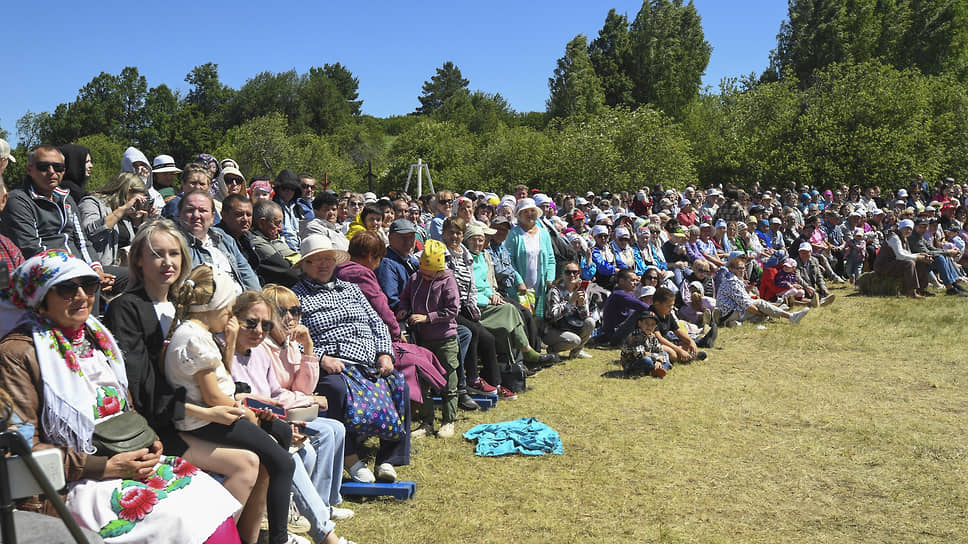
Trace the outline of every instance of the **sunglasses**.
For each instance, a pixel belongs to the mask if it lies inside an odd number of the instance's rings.
[[[301,186],[303,190],[312,190],[316,187],[314,185],[304,184],[301,185]]]
[[[71,300],[76,296],[79,287],[83,290],[84,294],[89,297],[94,295],[99,288],[100,282],[99,278],[90,277],[82,278],[76,281],[72,280],[65,281],[54,285],[53,288],[58,296],[66,300]]]
[[[261,320],[254,318],[245,320],[242,326],[248,330],[254,330],[261,325],[262,331],[268,333],[272,331],[274,327],[274,322],[267,320]]]
[[[348,201],[348,206],[357,207],[361,207],[365,204],[362,202],[354,201],[350,201],[349,203]]]
[[[228,185],[242,185],[243,183],[241,179],[233,177],[230,178],[226,177],[228,178],[224,178],[224,182]]]
[[[444,199],[444,200],[437,201],[439,202],[439,204],[445,205],[449,205],[453,203],[453,199]]]
[[[650,281],[658,281],[658,277],[656,276],[645,276],[644,275],[643,280]]]
[[[564,272],[569,275],[574,276],[576,276],[580,274],[582,272],[579,270],[565,270]]]
[[[53,168],[54,171],[59,173],[65,171],[66,167],[65,163],[61,162],[55,162],[41,161],[34,164],[34,168],[41,172],[46,172],[49,168]]]
[[[298,306],[294,306],[287,308],[279,308],[278,313],[283,317],[288,314],[298,319],[301,317],[302,313],[301,307],[297,305]]]

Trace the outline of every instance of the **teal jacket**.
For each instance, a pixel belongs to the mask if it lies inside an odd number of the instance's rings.
[[[545,309],[545,301],[547,294],[547,285],[555,280],[556,270],[556,263],[550,236],[543,226],[538,222],[539,236],[539,246],[538,279],[535,288],[535,316],[540,322],[543,318]],[[527,253],[523,230],[516,225],[510,232],[504,244],[509,252],[511,259],[511,263],[523,279],[527,276],[526,270],[528,262]]]

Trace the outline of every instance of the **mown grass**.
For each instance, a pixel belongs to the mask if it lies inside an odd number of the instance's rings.
[[[566,450],[563,456],[483,458],[474,456],[474,444],[461,439],[424,439],[415,442],[412,464],[399,470],[402,479],[417,480],[417,498],[407,501],[384,500],[346,501],[357,516],[338,524],[338,534],[367,543],[501,542],[968,542],[968,461],[965,333],[968,301],[941,296],[918,302],[905,299],[845,297],[849,290],[838,289],[839,300],[830,307],[811,312],[799,326],[772,322],[763,330],[751,325],[723,331],[708,361],[675,367],[664,380],[615,378],[617,351],[594,351],[595,359],[574,361],[539,373],[529,381],[530,391],[487,412],[466,413],[457,428],[462,432],[477,424],[534,416],[559,432]]]

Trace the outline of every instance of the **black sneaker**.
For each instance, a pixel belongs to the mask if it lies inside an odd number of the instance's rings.
[[[458,406],[462,409],[468,411],[472,411],[477,410],[480,408],[476,401],[472,398],[465,392],[458,395]]]
[[[552,353],[540,354],[538,360],[538,365],[545,367],[549,367],[560,362],[561,360],[559,355]]]
[[[968,293],[966,293],[954,287],[951,287],[946,290],[946,294],[951,296],[968,297]]]
[[[711,321],[710,324],[709,330],[706,335],[697,341],[697,347],[711,349],[714,347],[715,341],[718,335],[718,326],[715,321]]]
[[[698,351],[696,356],[695,356],[694,360],[701,361],[703,361],[707,359],[707,353],[704,351]]]

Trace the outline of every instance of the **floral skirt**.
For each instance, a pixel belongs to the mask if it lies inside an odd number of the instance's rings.
[[[67,507],[80,525],[96,532],[108,543],[167,543],[202,544],[230,516],[240,509],[241,505],[215,480],[202,471],[181,458],[163,456],[152,475],[144,480],[82,480],[72,485],[67,497]]]

